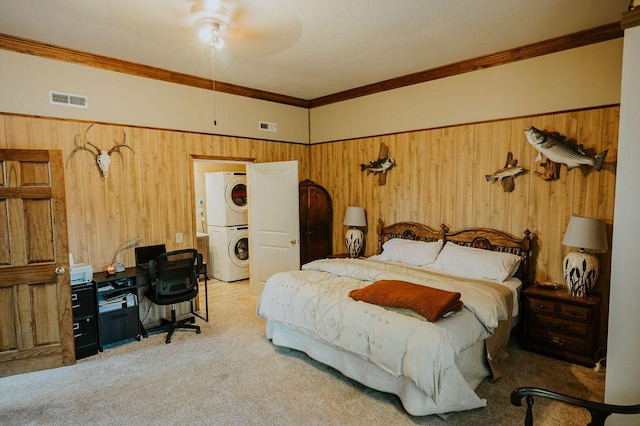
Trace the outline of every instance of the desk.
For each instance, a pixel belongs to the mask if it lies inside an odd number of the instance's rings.
[[[110,275],[100,272],[93,273],[93,280],[96,284],[96,310],[98,314],[98,345],[101,351],[107,345],[129,339],[140,340],[140,337],[147,337],[148,333],[140,320],[139,301],[144,297],[143,288],[149,286],[150,280],[148,270],[137,267],[128,267],[125,271]],[[195,312],[193,301],[191,301],[191,313],[208,322],[208,304],[206,304],[206,316],[204,317]],[[207,277],[206,271],[199,275],[204,277],[205,296],[208,300]]]

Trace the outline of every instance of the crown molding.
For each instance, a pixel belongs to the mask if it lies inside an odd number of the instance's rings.
[[[627,12],[623,13],[621,21],[621,26],[623,30],[640,25],[640,7],[636,7],[636,8]]]
[[[431,69],[367,85],[309,100],[279,94],[218,81],[215,81],[215,91],[304,108],[313,108],[372,94],[500,65],[623,37],[624,32],[620,21],[609,24],[540,42]],[[62,47],[0,33],[0,49],[82,65],[204,89],[213,90],[214,84],[213,80],[77,50]],[[623,14],[623,20],[630,26],[639,25],[640,9]]]
[[[624,33],[618,21],[610,24],[528,45],[496,53],[458,62],[376,83],[313,99],[309,101],[309,108],[313,108],[398,88],[474,71],[557,52],[623,37]]]
[[[213,90],[214,81],[213,80],[123,60],[58,46],[0,33],[0,48],[11,51],[56,60],[148,78],[204,89]],[[309,104],[307,100],[227,83],[215,80],[215,91],[295,106],[307,108]]]

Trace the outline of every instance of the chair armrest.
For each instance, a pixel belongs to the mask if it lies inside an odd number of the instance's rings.
[[[514,406],[522,406],[522,398],[526,397],[527,405],[527,410],[525,418],[525,426],[533,426],[532,408],[534,396],[550,399],[588,410],[591,415],[591,426],[604,426],[605,419],[611,414],[640,414],[640,404],[628,406],[609,404],[596,402],[574,397],[540,388],[526,387],[516,389],[511,393],[510,400]]]
[[[203,254],[199,252],[197,252],[196,257],[196,270],[198,274],[204,273],[203,272],[203,268],[204,264],[203,259]]]

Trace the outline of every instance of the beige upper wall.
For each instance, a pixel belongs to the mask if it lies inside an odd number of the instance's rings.
[[[614,104],[620,103],[620,93],[623,39],[609,41],[499,66],[362,97],[312,109],[310,113],[310,142],[314,143],[433,128],[464,123],[468,123]]]
[[[207,90],[150,79],[8,51],[0,50],[0,112],[14,113],[178,130],[298,143],[308,143],[308,109],[285,105],[223,93],[217,93]],[[88,96],[89,109],[50,105],[48,94],[50,90]],[[258,130],[258,121],[277,122],[277,134]],[[217,125],[213,125],[215,108]]]
[[[623,39],[618,39],[389,91],[315,108],[311,110],[233,95],[205,90],[7,51],[0,50],[0,111],[5,112],[143,126],[300,143],[313,143],[432,128],[450,125],[576,109],[619,103]],[[90,99],[88,110],[49,105],[48,90],[85,95]],[[258,121],[277,122],[278,133],[258,131]],[[217,122],[214,128],[214,108]]]

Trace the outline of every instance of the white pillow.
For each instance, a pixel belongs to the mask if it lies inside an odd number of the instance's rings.
[[[517,272],[521,259],[519,256],[513,254],[487,250],[463,246],[448,242],[440,252],[432,267],[462,275],[499,281],[504,281],[512,276]]]
[[[387,241],[383,244],[383,253],[374,257],[375,259],[399,262],[416,266],[424,266],[431,265],[436,259],[444,244],[442,240],[435,242],[428,242],[402,239],[398,238],[394,238]]]

